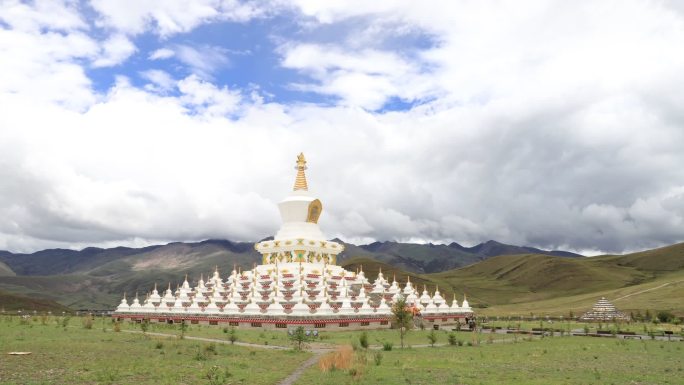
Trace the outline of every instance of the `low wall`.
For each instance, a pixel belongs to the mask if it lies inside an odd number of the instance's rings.
[[[391,327],[391,316],[374,317],[370,316],[340,316],[320,318],[304,317],[284,317],[251,315],[247,316],[221,316],[169,314],[135,314],[117,313],[112,315],[113,319],[140,323],[144,320],[154,323],[180,324],[184,319],[187,324],[214,325],[224,327],[232,327],[243,329],[285,330],[302,326],[307,329],[326,330],[366,330],[385,329]],[[426,328],[437,328],[451,326],[464,322],[466,315],[460,315],[446,314],[436,316],[428,315],[421,317]]]

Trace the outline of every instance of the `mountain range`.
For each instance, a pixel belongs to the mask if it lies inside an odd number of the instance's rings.
[[[684,243],[649,251],[618,256],[587,257],[563,251],[548,251],[488,241],[473,247],[465,247],[455,243],[445,245],[377,242],[366,245],[345,244],[345,251],[338,257],[338,263],[351,270],[363,268],[368,278],[373,280],[381,268],[386,276],[395,275],[401,283],[407,278],[433,292],[437,287],[446,296],[468,294],[470,302],[482,312],[514,313],[529,309],[540,311],[563,312],[570,308],[582,308],[591,305],[599,295],[623,297],[637,309],[653,305],[683,313],[684,287]],[[254,249],[252,243],[223,240],[208,240],[192,243],[179,242],[141,248],[120,247],[105,249],[92,247],[81,250],[49,249],[30,254],[16,254],[0,250],[0,308],[45,308],[51,303],[57,308],[67,306],[72,309],[110,309],[116,306],[123,292],[144,294],[157,284],[160,290],[178,284],[187,273],[190,281],[197,281],[201,274],[209,274],[218,266],[224,277],[236,264],[247,270],[260,261],[260,256]]]

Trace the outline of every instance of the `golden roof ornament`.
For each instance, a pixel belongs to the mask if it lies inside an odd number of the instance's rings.
[[[304,191],[308,191],[308,188],[305,173],[304,171],[307,169],[306,165],[306,161],[303,152],[297,156],[297,164],[295,168],[297,170],[297,174],[294,186],[293,191],[303,190]]]

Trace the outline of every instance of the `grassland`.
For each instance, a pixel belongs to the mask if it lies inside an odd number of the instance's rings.
[[[147,337],[142,335],[122,332],[103,331],[99,322],[95,322],[91,329],[84,329],[81,318],[73,318],[63,327],[64,318],[51,317],[43,323],[39,316],[24,324],[20,323],[19,318],[6,316],[0,319],[0,344],[2,357],[0,361],[0,383],[5,384],[213,384],[274,384],[286,376],[311,355],[305,352],[266,350],[219,344],[201,343],[189,340]],[[5,354],[11,351],[29,351],[33,354],[25,356],[9,356]],[[278,370],[263,363],[276,363]]]
[[[589,309],[600,297],[604,296],[615,303],[618,308],[626,312],[668,310],[680,316],[684,315],[684,244],[677,244],[663,248],[625,255],[610,255],[587,258],[566,258],[532,254],[497,256],[466,267],[433,274],[411,274],[386,264],[365,258],[352,259],[344,263],[345,268],[354,270],[361,266],[369,279],[374,279],[380,269],[387,278],[395,275],[400,282],[404,283],[407,277],[420,288],[425,284],[431,292],[438,286],[445,298],[450,299],[455,292],[461,301],[461,293],[467,293],[470,304],[475,307],[478,314],[489,315],[566,315],[571,311],[578,315]]]
[[[436,347],[428,347],[430,330],[416,329],[407,334],[406,343],[409,348],[399,350],[399,334],[397,330],[376,330],[367,332],[371,350],[358,349],[361,332],[324,332],[309,346],[358,347],[352,354],[349,366],[342,369],[323,371],[316,365],[306,371],[296,384],[502,384],[679,384],[684,373],[684,343],[652,340],[630,341],[610,338],[564,337],[545,338],[436,330]],[[85,318],[35,317],[23,321],[17,316],[0,316],[0,384],[276,384],[310,357],[311,353],[289,350],[275,350],[193,340],[189,337],[201,337],[228,341],[229,329],[209,326],[188,325],[184,339],[155,336],[153,332],[181,336],[179,325],[150,324],[146,335],[142,335],[140,324],[122,323],[120,332],[113,332],[110,318],[97,319],[86,328]],[[238,341],[262,345],[291,346],[286,332],[237,329]],[[682,333],[681,326],[644,324],[621,325],[622,327],[661,329]],[[577,329],[585,325],[572,322],[555,322],[553,328]],[[526,330],[540,325],[536,322],[522,322],[512,324]],[[9,351],[31,351],[29,356],[6,356]],[[507,326],[508,320],[489,320],[490,326]],[[461,345],[447,344],[451,333]],[[386,343],[394,344],[390,352],[379,348]]]
[[[263,345],[290,346],[291,343],[286,332],[277,330],[273,331],[236,329],[237,341]],[[319,331],[319,337],[311,341],[317,343],[343,345],[349,345],[358,344],[361,331]],[[188,336],[228,340],[230,329],[213,326],[190,325],[184,334]],[[390,343],[397,348],[400,344],[400,338],[397,330],[389,329],[373,330],[366,331],[370,345],[378,348],[386,343]],[[405,342],[407,346],[428,344],[428,336],[430,330],[413,329],[406,334]],[[466,343],[472,340],[474,333],[466,332],[454,332],[446,330],[436,331],[438,345],[447,343],[449,333],[453,333],[460,340]],[[175,335],[180,337],[181,331],[177,325],[151,324],[148,329],[149,332]],[[122,325],[123,330],[140,331],[140,326],[136,324],[126,323]],[[508,340],[514,338],[509,335],[493,335],[491,340]],[[489,340],[489,335],[475,335],[482,340]]]
[[[647,341],[630,341],[581,337],[557,337],[502,344],[482,344],[478,346],[442,347],[415,349],[395,349],[391,351],[375,352],[357,351],[349,369],[323,371],[316,365],[305,372],[297,384],[413,384],[417,385],[452,384],[544,384],[680,384],[684,375],[684,347],[682,343]]]

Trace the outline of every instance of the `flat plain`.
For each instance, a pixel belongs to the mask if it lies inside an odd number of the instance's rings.
[[[183,333],[178,325],[151,324],[143,335],[140,325],[125,323],[120,325],[120,332],[113,332],[110,318],[98,318],[90,322],[84,317],[35,316],[25,319],[14,316],[0,317],[0,384],[278,384],[315,354],[323,358],[345,349],[351,352],[347,363],[335,368],[314,365],[305,370],[295,384],[601,384],[681,384],[684,377],[684,342],[645,339],[641,340],[563,336],[548,337],[439,330],[435,331],[416,329],[407,332],[405,349],[401,349],[398,330],[367,331],[368,349],[360,347],[361,332],[320,332],[317,339],[306,344],[306,351],[295,351],[285,331],[235,330],[238,342],[249,346],[229,344],[230,328],[189,325]],[[635,323],[621,326],[623,330],[660,333],[668,329],[681,336],[681,325]],[[540,326],[539,322],[515,322],[489,321],[490,326],[512,326],[527,330]],[[552,328],[576,330],[586,325],[574,322],[555,322]],[[587,324],[591,331],[612,328],[611,324]],[[29,356],[9,356],[11,351],[29,351]],[[429,337],[435,335],[435,346],[431,348]],[[389,343],[393,347],[388,351],[381,349]],[[551,324],[541,321],[544,328]],[[195,337],[209,339],[200,342]]]

